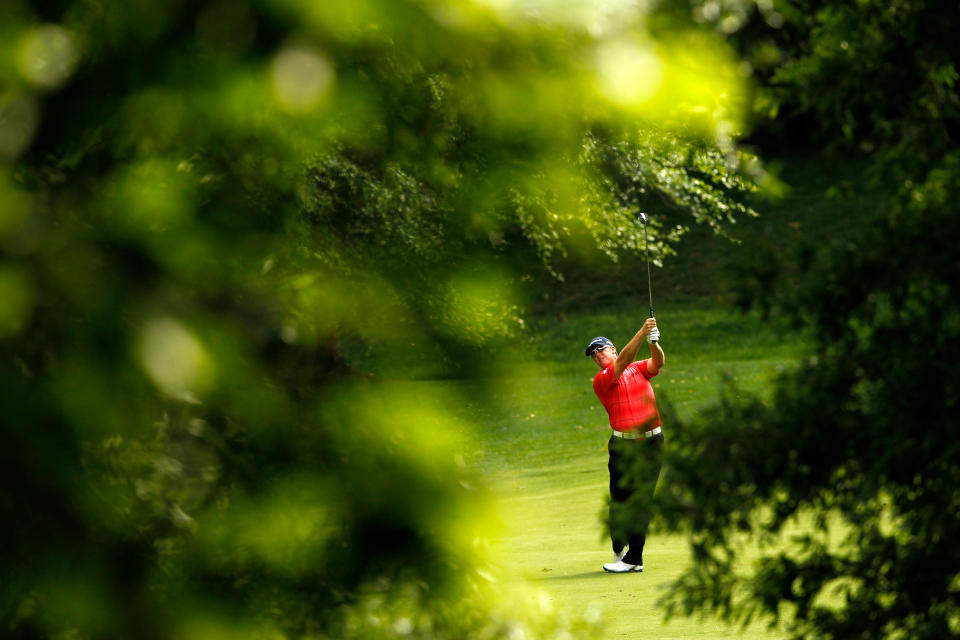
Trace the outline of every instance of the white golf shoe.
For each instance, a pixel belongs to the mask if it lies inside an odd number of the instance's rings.
[[[615,553],[614,556],[614,563],[621,561],[625,556],[628,550],[625,546],[619,553]]]
[[[643,572],[643,565],[637,565],[626,563],[622,559],[612,563],[603,564],[604,571],[612,573]]]

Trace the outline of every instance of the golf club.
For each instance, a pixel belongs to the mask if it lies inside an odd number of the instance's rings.
[[[647,215],[642,212],[638,212],[638,218],[642,223],[644,231],[644,245],[646,268],[647,268],[648,284],[650,318],[654,318],[654,308],[652,300],[652,290],[649,257],[647,246],[647,234],[646,230],[647,220]]]

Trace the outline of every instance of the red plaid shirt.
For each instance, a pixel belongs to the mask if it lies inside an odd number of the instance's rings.
[[[625,368],[618,380],[614,380],[615,369],[613,365],[599,372],[594,379],[593,384],[594,391],[608,413],[610,426],[617,431],[630,431],[637,428],[641,428],[646,431],[661,425],[652,386],[649,381],[655,375],[650,375],[647,368],[646,360],[631,363]]]

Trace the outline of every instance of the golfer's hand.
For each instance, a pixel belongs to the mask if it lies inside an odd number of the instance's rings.
[[[650,332],[647,337],[648,343],[653,344],[657,343],[659,341],[660,333],[658,328],[654,327]]]
[[[644,323],[641,329],[640,333],[645,336],[649,339],[651,332],[657,329],[656,324],[655,318],[647,318]]]

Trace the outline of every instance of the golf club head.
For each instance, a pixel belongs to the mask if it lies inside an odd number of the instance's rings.
[[[638,212],[637,216],[640,221],[645,225],[646,225],[647,221],[647,217],[645,213],[641,212]]]

